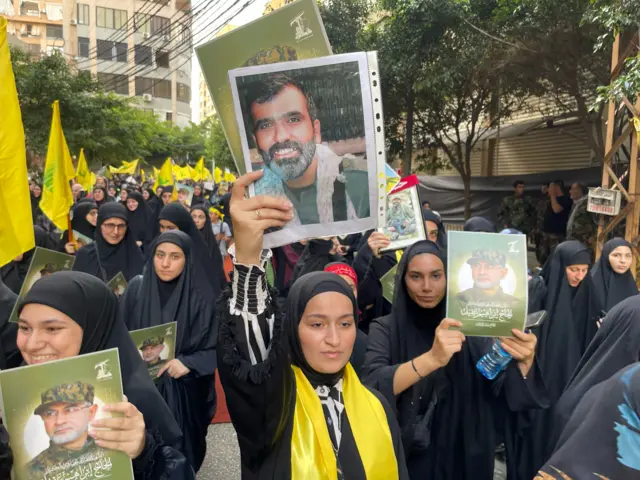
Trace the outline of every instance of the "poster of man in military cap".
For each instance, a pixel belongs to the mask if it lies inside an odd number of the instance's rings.
[[[106,285],[113,291],[115,295],[119,297],[123,295],[125,291],[127,286],[127,282],[122,272],[117,273]]]
[[[130,334],[143,359],[147,366],[151,378],[155,381],[159,380],[158,373],[167,362],[175,358],[175,349],[177,326],[176,322],[169,323],[147,328],[131,331]]]
[[[106,449],[98,446],[89,434],[92,421],[113,415],[101,409],[103,405],[121,402],[123,397],[120,367],[117,348],[67,359],[13,369],[0,372],[0,389],[2,393],[2,408],[3,422],[9,433],[14,459],[16,480],[46,480],[58,478],[95,480],[107,478],[133,480],[132,462],[125,453]]]
[[[228,72],[247,171],[263,171],[262,176],[248,187],[250,195],[265,195],[288,200],[292,205],[292,217],[284,228],[265,234],[264,247],[275,247],[308,238],[347,234],[379,227],[379,215],[384,219],[385,209],[378,213],[378,202],[385,197],[383,121],[381,111],[374,115],[380,105],[378,77],[374,81],[368,71],[377,69],[376,53],[355,53],[236,69]],[[374,96],[378,101],[374,109]]]
[[[37,280],[44,276],[52,274],[58,271],[71,270],[76,257],[40,247],[36,247],[32,255],[31,262],[23,283],[16,303],[9,319],[10,322],[18,322],[17,308],[20,302],[26,295]]]
[[[511,330],[515,328],[520,330],[524,328],[527,312],[528,293],[527,282],[527,258],[526,237],[522,235],[513,235],[454,231],[448,233],[448,272],[447,317],[463,322],[462,332],[470,336],[512,336]]]
[[[218,116],[221,122],[238,170],[242,174],[246,173],[238,127],[236,121],[227,71],[236,68],[305,59],[326,56],[332,53],[319,13],[316,0],[301,0],[287,5],[252,22],[233,30],[223,29],[218,37],[196,48],[196,52],[203,75],[206,81]],[[197,29],[197,19],[194,19],[194,29]]]

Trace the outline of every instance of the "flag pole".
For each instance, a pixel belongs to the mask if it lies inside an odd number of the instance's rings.
[[[71,222],[71,218],[70,214],[67,214],[68,235],[68,241],[69,243],[73,243],[74,239],[73,234]]]

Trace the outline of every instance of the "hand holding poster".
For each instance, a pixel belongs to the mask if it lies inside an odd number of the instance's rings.
[[[117,416],[104,410],[103,406],[122,402],[123,396],[119,358],[117,348],[99,352],[46,363],[12,369],[0,372],[0,389],[2,393],[2,408],[3,422],[9,433],[14,457],[15,480],[45,480],[57,478],[95,480],[107,478],[133,480],[132,462],[125,453],[99,447],[89,434],[92,428],[90,424],[96,419]]]
[[[386,248],[380,251],[396,250],[405,248],[420,240],[426,240],[425,224],[423,220],[421,205],[417,190],[418,180],[417,175],[412,175],[401,180],[393,189],[389,194],[387,198],[387,206],[386,225],[379,230],[383,233],[391,240],[391,244]]]
[[[29,291],[35,282],[42,277],[60,271],[72,269],[76,257],[40,247],[36,247],[28,270],[23,283],[17,300],[11,315],[9,321],[14,323],[18,321],[17,309],[19,304]]]
[[[177,322],[171,322],[169,323],[132,331],[130,333],[131,337],[146,365],[150,375],[155,382],[158,378],[158,374],[162,367],[169,361],[175,358],[175,350]]]
[[[383,122],[377,72],[377,58],[375,53],[356,53],[329,57],[233,70],[229,74],[247,171],[262,170],[263,176],[250,186],[250,195],[266,195],[286,199],[293,204],[293,218],[283,229],[266,233],[264,247],[268,248],[295,242],[301,239],[346,234],[376,228],[385,215],[385,209],[378,201],[385,193]]]
[[[463,325],[461,331],[467,336],[511,337],[513,328],[523,331],[526,319],[528,299],[526,237],[522,235],[497,234],[453,231],[448,233],[447,317],[460,321]]]

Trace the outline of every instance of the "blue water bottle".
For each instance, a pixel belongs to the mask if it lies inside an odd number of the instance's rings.
[[[477,363],[476,367],[487,379],[492,380],[509,364],[513,357],[502,349],[499,338],[493,342],[492,350],[485,354]]]

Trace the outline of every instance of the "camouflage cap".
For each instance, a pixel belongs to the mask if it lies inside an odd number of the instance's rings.
[[[485,250],[479,249],[474,251],[471,257],[467,262],[470,265],[474,265],[481,262],[485,262],[491,265],[499,265],[506,268],[506,256],[505,254],[495,250]]]
[[[34,414],[39,415],[51,405],[57,403],[81,403],[85,402],[93,404],[95,393],[93,385],[77,381],[70,384],[63,384],[52,387],[41,394],[41,404],[35,409]]]
[[[160,336],[154,336],[156,337],[152,337],[145,339],[140,348],[140,350],[144,349],[145,347],[162,345],[164,342],[164,338]]]

